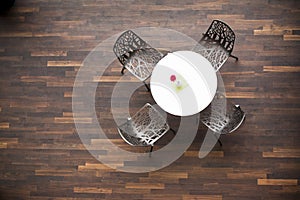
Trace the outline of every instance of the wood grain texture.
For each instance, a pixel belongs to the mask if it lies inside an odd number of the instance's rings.
[[[14,7],[7,12],[0,15],[0,200],[22,199],[43,200],[93,200],[97,199],[118,200],[238,200],[296,200],[300,199],[299,179],[300,175],[300,157],[299,153],[300,139],[300,67],[299,53],[300,28],[299,17],[300,9],[298,0],[247,0],[243,1],[227,0],[192,0],[182,1],[160,0],[152,1],[140,0],[136,1],[128,0],[117,1],[101,0],[28,0],[16,1]],[[98,44],[111,36],[131,28],[142,27],[157,27],[174,29],[198,41],[213,19],[219,19],[228,23],[236,34],[236,42],[232,53],[240,58],[237,63],[231,57],[220,70],[226,90],[226,97],[243,108],[246,113],[246,121],[236,132],[221,137],[224,146],[217,145],[204,159],[198,159],[198,152],[207,129],[203,125],[199,125],[198,133],[193,143],[179,159],[170,165],[158,171],[146,173],[125,173],[114,170],[99,162],[88,152],[77,134],[72,109],[73,86],[77,73],[86,57]],[[112,117],[110,100],[115,84],[120,81],[125,85],[140,82],[133,76],[120,77],[121,66],[116,59],[105,71],[102,77],[95,75],[91,81],[98,84],[95,99],[98,120],[106,134],[116,146],[134,152],[147,152],[149,148],[133,148],[125,143],[119,136]],[[130,112],[135,112],[147,102],[155,103],[150,94],[141,86],[130,98]],[[89,141],[104,154],[108,149],[100,138]],[[85,112],[75,120],[85,125],[91,124],[93,119]],[[153,149],[160,149],[174,137],[168,134]],[[170,117],[168,122],[175,130],[179,125],[178,118]],[[128,165],[115,156],[112,161],[121,167]],[[124,108],[120,107],[116,112],[124,113]],[[128,91],[122,91],[120,96],[125,97]]]
[[[298,185],[298,180],[296,179],[258,179],[257,182],[258,185]]]

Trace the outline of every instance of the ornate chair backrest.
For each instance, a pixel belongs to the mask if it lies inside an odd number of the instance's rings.
[[[124,65],[130,56],[131,53],[135,50],[149,48],[151,48],[151,46],[149,45],[136,34],[132,31],[131,30],[127,30],[119,36],[114,45],[113,50],[118,59],[122,65]]]
[[[234,46],[235,39],[235,35],[232,29],[225,23],[219,20],[213,20],[213,21],[208,29],[200,41],[216,42],[220,45],[227,51],[229,52],[229,55],[232,51]]]
[[[223,98],[226,98],[222,95],[224,94],[218,93],[217,92],[211,104],[204,110],[200,113],[200,118],[201,122],[207,126],[208,128],[217,133],[221,134],[225,134],[230,133],[237,129],[241,124],[245,118],[245,114],[239,106],[233,104],[229,101]]]

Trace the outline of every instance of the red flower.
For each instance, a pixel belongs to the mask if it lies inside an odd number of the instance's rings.
[[[176,76],[175,75],[171,75],[170,78],[170,79],[173,83],[176,79]]]

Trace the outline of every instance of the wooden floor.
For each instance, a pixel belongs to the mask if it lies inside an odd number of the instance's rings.
[[[225,200],[262,199],[279,200],[300,199],[300,132],[300,5],[298,1],[264,0],[204,0],[170,1],[172,0],[140,1],[125,0],[121,1],[97,0],[16,0],[15,6],[8,12],[0,15],[0,199],[31,199],[76,200],[104,199],[207,200]],[[76,131],[72,116],[72,90],[76,74],[85,58],[97,44],[113,35],[128,29],[149,26],[173,29],[198,40],[213,19],[220,19],[228,23],[237,35],[234,53],[240,59],[236,64],[232,58],[220,70],[225,85],[227,98],[241,106],[247,115],[246,121],[236,132],[222,137],[223,147],[216,145],[211,153],[204,159],[199,159],[197,155],[206,130],[201,124],[193,144],[177,161],[158,171],[147,173],[124,173],[107,167],[94,158],[84,147]],[[108,135],[124,148],[129,147],[119,137],[109,110],[111,93],[114,85],[120,76],[120,65],[115,61],[106,72],[105,90],[96,97],[96,106],[104,112],[99,118]],[[155,102],[143,88],[139,88],[132,98],[131,109],[136,110],[146,102]],[[170,121],[171,125],[176,126],[176,119]]]

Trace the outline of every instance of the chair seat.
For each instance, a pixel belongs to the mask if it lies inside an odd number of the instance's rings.
[[[119,133],[123,140],[130,145],[135,146],[149,146],[148,144],[140,140],[140,138],[134,136],[129,134],[130,132],[129,133],[121,127],[119,128],[118,129]]]
[[[123,140],[130,145],[135,146],[153,146],[156,141],[162,137],[165,133],[169,131],[170,128],[166,121],[163,117],[154,107],[148,103],[144,106],[135,114],[124,123],[118,126],[118,131]]]
[[[124,67],[130,71],[133,75],[139,79],[139,80],[144,81],[150,77],[153,70],[156,64],[163,56],[163,54],[153,48],[144,48],[146,49],[142,49],[134,50],[125,64]]]
[[[194,51],[200,54],[208,60],[212,65],[215,71],[218,71],[223,65],[226,62],[230,55],[224,48],[220,46],[216,43],[208,43],[200,44],[202,43],[198,44],[197,44],[193,50]]]

